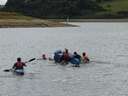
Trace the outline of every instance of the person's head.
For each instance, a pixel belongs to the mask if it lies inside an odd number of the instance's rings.
[[[18,56],[17,61],[20,62],[21,60],[20,56],[19,58]]]
[[[45,54],[42,54],[42,57],[45,57]]]
[[[84,52],[81,54],[84,56],[86,56],[86,53]]]
[[[68,49],[66,48],[65,47],[65,52],[68,53]]]
[[[46,59],[46,55],[44,54],[42,54],[42,58],[45,59]]]
[[[75,55],[77,55],[77,52],[74,52]]]

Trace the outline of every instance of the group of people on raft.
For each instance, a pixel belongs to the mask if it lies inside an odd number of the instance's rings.
[[[80,63],[88,63],[90,61],[86,54],[86,52],[83,52],[81,57],[81,55],[80,55],[75,51],[73,54],[69,53],[68,49],[64,48],[66,49],[63,51],[59,50],[54,53],[54,59],[55,63],[66,64],[70,63],[68,62],[72,63],[74,67],[79,67],[80,65]]]
[[[88,63],[90,61],[85,51],[84,53],[83,51],[82,55],[80,55],[76,52],[72,53],[74,54],[69,53],[68,49],[64,48],[66,49],[64,51],[58,50],[54,52],[54,57],[52,58],[47,58],[45,54],[44,53],[40,59],[45,60],[54,60],[55,63],[64,64],[68,64],[69,62],[73,64],[73,67],[80,67],[80,63]],[[17,59],[17,60],[14,64],[12,68],[16,70],[22,69],[25,67],[23,66],[27,66],[26,65],[24,61],[23,63],[20,57],[18,58]]]

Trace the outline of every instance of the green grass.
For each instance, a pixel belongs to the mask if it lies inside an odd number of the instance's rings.
[[[105,9],[109,9],[107,10],[111,12],[111,13],[115,13],[121,11],[128,11],[128,0],[114,0],[110,2],[105,2],[101,4]]]

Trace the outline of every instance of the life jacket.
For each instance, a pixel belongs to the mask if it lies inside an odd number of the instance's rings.
[[[69,61],[70,57],[68,53],[64,52],[63,55],[63,60],[68,61]]]
[[[24,65],[26,65],[22,62],[16,62],[15,67],[18,68],[23,68]]]
[[[84,63],[85,63],[89,62],[89,58],[87,56],[83,56],[83,58],[82,58]]]

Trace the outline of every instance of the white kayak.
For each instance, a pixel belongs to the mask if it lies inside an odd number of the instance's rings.
[[[22,69],[15,69],[17,70],[12,70],[13,73],[17,75],[24,75],[24,70]]]

